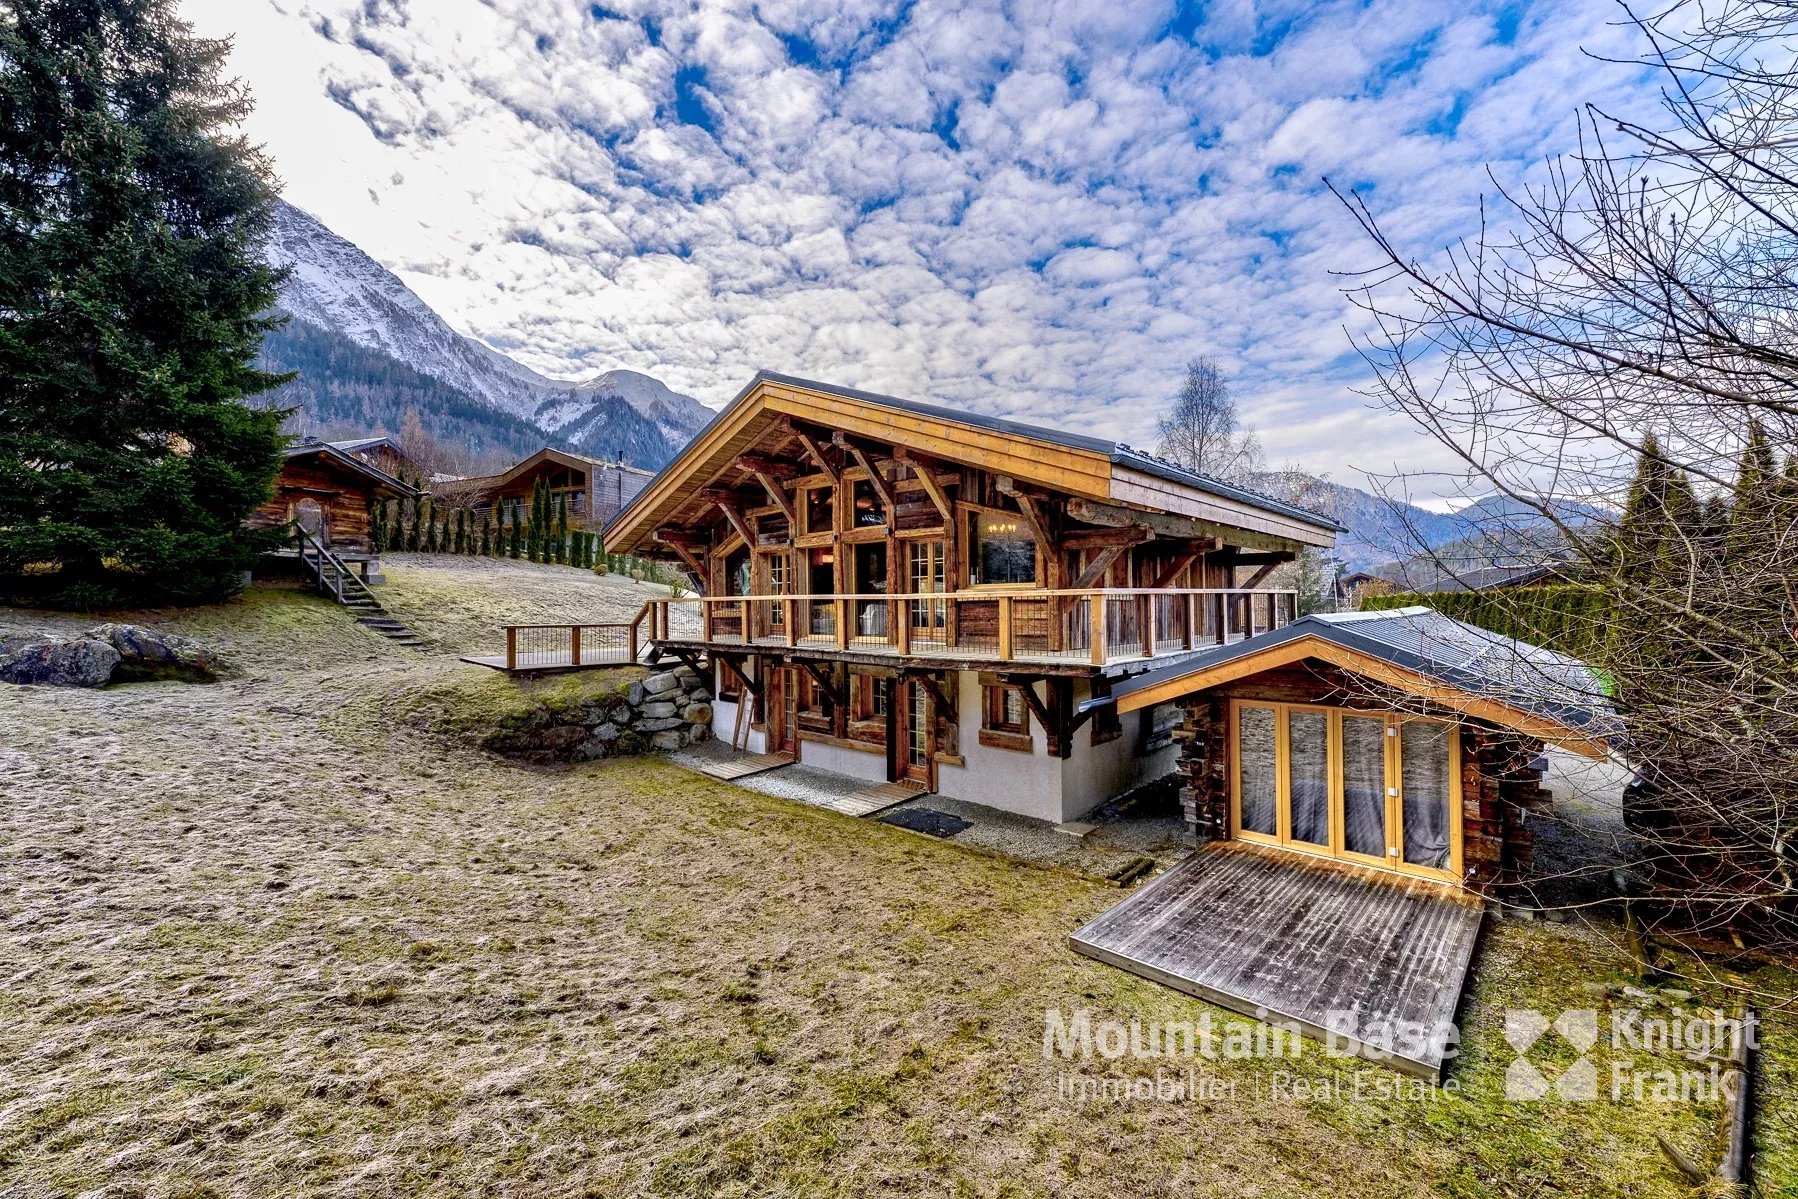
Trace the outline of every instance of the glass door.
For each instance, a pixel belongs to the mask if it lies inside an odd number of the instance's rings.
[[[1341,715],[1342,781],[1341,850],[1345,857],[1364,859],[1368,864],[1390,866],[1388,849],[1394,843],[1389,835],[1387,772],[1388,725],[1384,717],[1345,714]]]
[[[945,590],[944,542],[940,539],[923,539],[907,542],[907,576],[911,592],[915,595],[943,595]],[[907,605],[913,640],[940,641],[946,639],[947,601],[943,599],[910,601]]]
[[[1458,726],[1448,722],[1311,705],[1248,701],[1232,701],[1232,831],[1242,839],[1448,881],[1460,881]]]

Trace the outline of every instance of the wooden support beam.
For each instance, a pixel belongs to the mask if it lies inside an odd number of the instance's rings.
[[[1084,590],[1098,586],[1109,568],[1124,551],[1126,547],[1122,545],[1115,545],[1102,550],[1070,585],[1070,590]]]
[[[1114,547],[1127,548],[1154,540],[1155,536],[1152,530],[1139,526],[1124,528],[1106,528],[1065,532],[1059,541],[1060,547],[1069,550],[1102,549]]]
[[[1276,562],[1271,562],[1262,565],[1245,581],[1238,586],[1246,589],[1254,588],[1270,575],[1282,563]]]
[[[669,545],[693,575],[697,593],[704,596],[709,574],[702,559],[694,553],[685,539],[677,540],[667,535],[667,531],[657,530],[651,538],[655,543]]]
[[[1055,552],[1055,544],[1048,513],[1040,498],[1019,487],[1008,477],[998,476],[997,485],[1001,493],[1012,497],[1018,504],[1021,512],[1045,561],[1051,560]]]
[[[1007,685],[1017,687],[1026,705],[1047,733],[1052,733],[1055,727],[1052,715],[1035,691],[1035,685],[1039,680],[1039,676],[1018,676],[1001,674],[999,678]]]
[[[789,424],[787,427],[804,452],[822,472],[828,475],[834,484],[840,482],[840,468],[831,461],[818,441],[809,431],[795,424]]]
[[[765,474],[777,479],[789,479],[804,473],[803,468],[798,464],[775,458],[769,455],[755,452],[747,452],[738,456],[735,464],[738,468],[751,474],[760,475]]]
[[[1233,559],[1233,565],[1244,566],[1277,565],[1294,560],[1296,553],[1289,551],[1272,551],[1255,553],[1237,553]]]
[[[1158,536],[1188,540],[1206,538],[1220,541],[1226,539],[1256,545],[1295,546],[1291,540],[1229,527],[1213,522],[1166,513],[1142,510],[1104,501],[1075,497],[1067,502],[1067,514],[1070,519],[1084,523],[1110,527],[1140,526],[1153,530]]]
[[[1163,589],[1169,587],[1178,576],[1200,558],[1213,543],[1209,541],[1196,541],[1184,551],[1177,555],[1155,578],[1149,585],[1155,589]]]
[[[923,489],[943,518],[946,527],[953,527],[954,511],[946,490],[936,475],[933,460],[902,447],[895,447],[894,454],[896,460],[906,463],[912,467]]]
[[[835,708],[846,711],[849,705],[847,694],[842,688],[838,686],[835,679],[821,670],[816,662],[809,660],[802,660],[798,663],[813,679],[830,700]]]
[[[797,519],[795,505],[775,476],[761,471],[754,471],[754,475],[760,483],[772,503],[780,509],[789,523],[789,535],[796,524]]]
[[[759,701],[763,696],[761,684],[751,678],[732,657],[719,653],[716,657],[747,691]]]
[[[841,432],[833,434],[833,443],[850,454],[859,466],[869,474],[871,483],[890,520],[895,507],[892,491],[887,481],[876,465],[876,455],[888,456],[891,452],[878,450],[850,438]]]
[[[736,506],[734,495],[716,490],[708,490],[704,496],[717,507],[748,548],[753,548],[755,544],[755,537],[746,519]]]
[[[922,685],[935,701],[939,715],[946,713],[949,723],[960,725],[955,705],[943,692],[934,674],[921,672],[906,672],[908,676]]]

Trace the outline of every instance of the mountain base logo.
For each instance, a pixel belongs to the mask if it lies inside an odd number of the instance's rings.
[[[1677,1008],[1669,1015],[1648,1015],[1640,1009],[1613,1009],[1605,1022],[1597,1009],[1568,1009],[1551,1018],[1537,1009],[1507,1009],[1503,1037],[1516,1055],[1505,1072],[1505,1098],[1517,1102],[1591,1102],[1606,1098],[1613,1102],[1704,1102],[1731,1096],[1738,1080],[1728,1064],[1731,1055],[1742,1042],[1755,1049],[1756,1028],[1740,1019],[1715,1013],[1687,1013]],[[1540,1060],[1557,1041],[1574,1052],[1575,1061],[1547,1074]],[[1608,1023],[1609,1056],[1603,1073],[1593,1054]],[[1646,1064],[1628,1052],[1657,1055]],[[1684,1059],[1679,1065],[1666,1064],[1669,1054]]]

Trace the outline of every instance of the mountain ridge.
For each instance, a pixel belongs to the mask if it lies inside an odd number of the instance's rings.
[[[402,391],[431,393],[433,411],[456,410],[457,440],[471,454],[484,444],[516,444],[518,420],[542,433],[542,442],[603,458],[622,456],[646,468],[663,466],[714,414],[711,409],[646,374],[617,368],[580,381],[548,378],[474,337],[457,332],[391,271],[303,210],[280,200],[268,258],[290,274],[280,290],[279,307],[296,323],[315,331],[268,339],[263,358],[272,369],[327,372],[323,377],[304,377],[280,393],[321,419],[347,412],[341,392],[355,387],[328,374],[333,365],[354,362],[360,377],[381,373],[354,351],[326,346],[328,339],[337,338],[441,386],[424,388],[409,383]],[[384,411],[377,398],[363,393],[355,408],[381,424],[396,426],[402,413]],[[440,390],[445,387],[494,413],[490,429],[482,429],[474,411]]]

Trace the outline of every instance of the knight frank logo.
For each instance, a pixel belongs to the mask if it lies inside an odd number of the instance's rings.
[[[1534,1101],[1546,1099],[1552,1094],[1564,1101],[1593,1101],[1599,1097],[1599,1079],[1596,1065],[1588,1055],[1599,1038],[1599,1015],[1595,1009],[1572,1009],[1564,1011],[1552,1021],[1543,1013],[1534,1009],[1511,1009],[1506,1012],[1505,1038],[1517,1055],[1506,1071],[1506,1098],[1515,1101]],[[1576,1051],[1578,1059],[1550,1079],[1530,1058],[1531,1053],[1551,1031]]]

